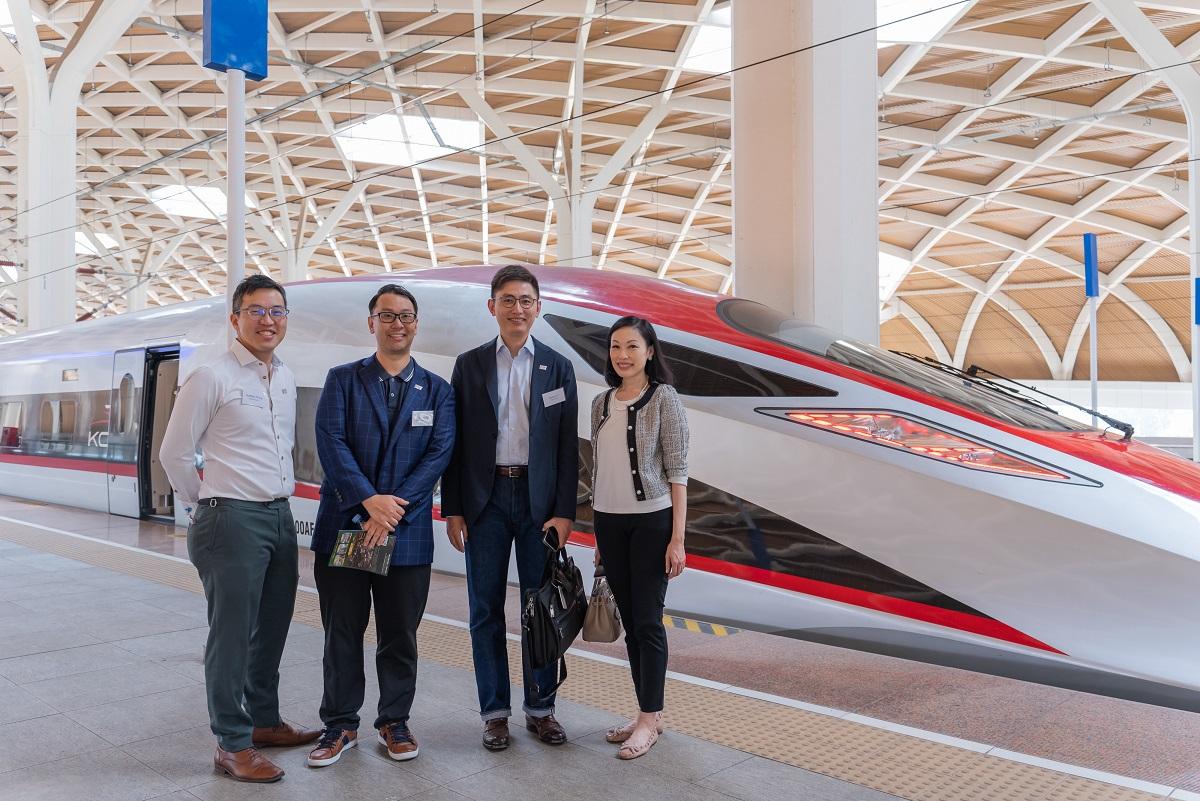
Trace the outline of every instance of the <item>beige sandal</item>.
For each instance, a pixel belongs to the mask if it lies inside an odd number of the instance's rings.
[[[630,721],[622,726],[609,729],[606,733],[605,738],[608,743],[622,743],[629,739],[636,727],[636,719]],[[656,715],[656,730],[658,734],[663,734],[662,713],[658,712]]]
[[[652,731],[648,738],[642,742],[629,742],[628,740],[618,749],[617,756],[618,759],[627,760],[635,759],[647,753],[653,745],[657,742],[659,735],[657,731]]]

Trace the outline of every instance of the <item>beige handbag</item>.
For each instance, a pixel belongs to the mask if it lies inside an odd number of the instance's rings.
[[[612,643],[621,635],[622,625],[616,603],[604,573],[603,565],[596,567],[595,578],[582,630],[582,636],[585,641]]]

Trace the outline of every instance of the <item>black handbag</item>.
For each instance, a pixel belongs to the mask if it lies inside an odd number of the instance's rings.
[[[581,573],[564,549],[557,549],[557,534],[552,527],[548,531],[547,544],[548,552],[541,586],[527,596],[522,614],[522,645],[525,657],[533,669],[541,669],[557,663],[555,682],[552,687],[537,686],[536,692],[543,699],[556,691],[567,678],[565,654],[580,632],[587,612],[588,602]]]

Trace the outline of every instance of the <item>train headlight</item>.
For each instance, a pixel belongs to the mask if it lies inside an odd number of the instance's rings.
[[[1042,479],[1070,481],[1069,475],[1003,451],[996,448],[935,427],[928,423],[890,412],[791,410],[760,410],[797,423],[841,435],[865,440],[881,445],[975,470]]]

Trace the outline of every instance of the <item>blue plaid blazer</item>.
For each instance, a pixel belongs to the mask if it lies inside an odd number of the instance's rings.
[[[367,516],[361,502],[376,494],[391,494],[409,501],[404,517],[396,529],[397,540],[392,565],[431,564],[433,555],[432,500],[434,487],[450,461],[455,437],[455,396],[448,382],[415,364],[394,429],[389,431],[389,417],[372,356],[330,369],[318,404],[315,422],[318,455],[325,474],[311,547],[319,555],[332,552],[338,530],[361,527],[352,521],[355,515]],[[413,426],[415,411],[433,411],[433,425]]]

